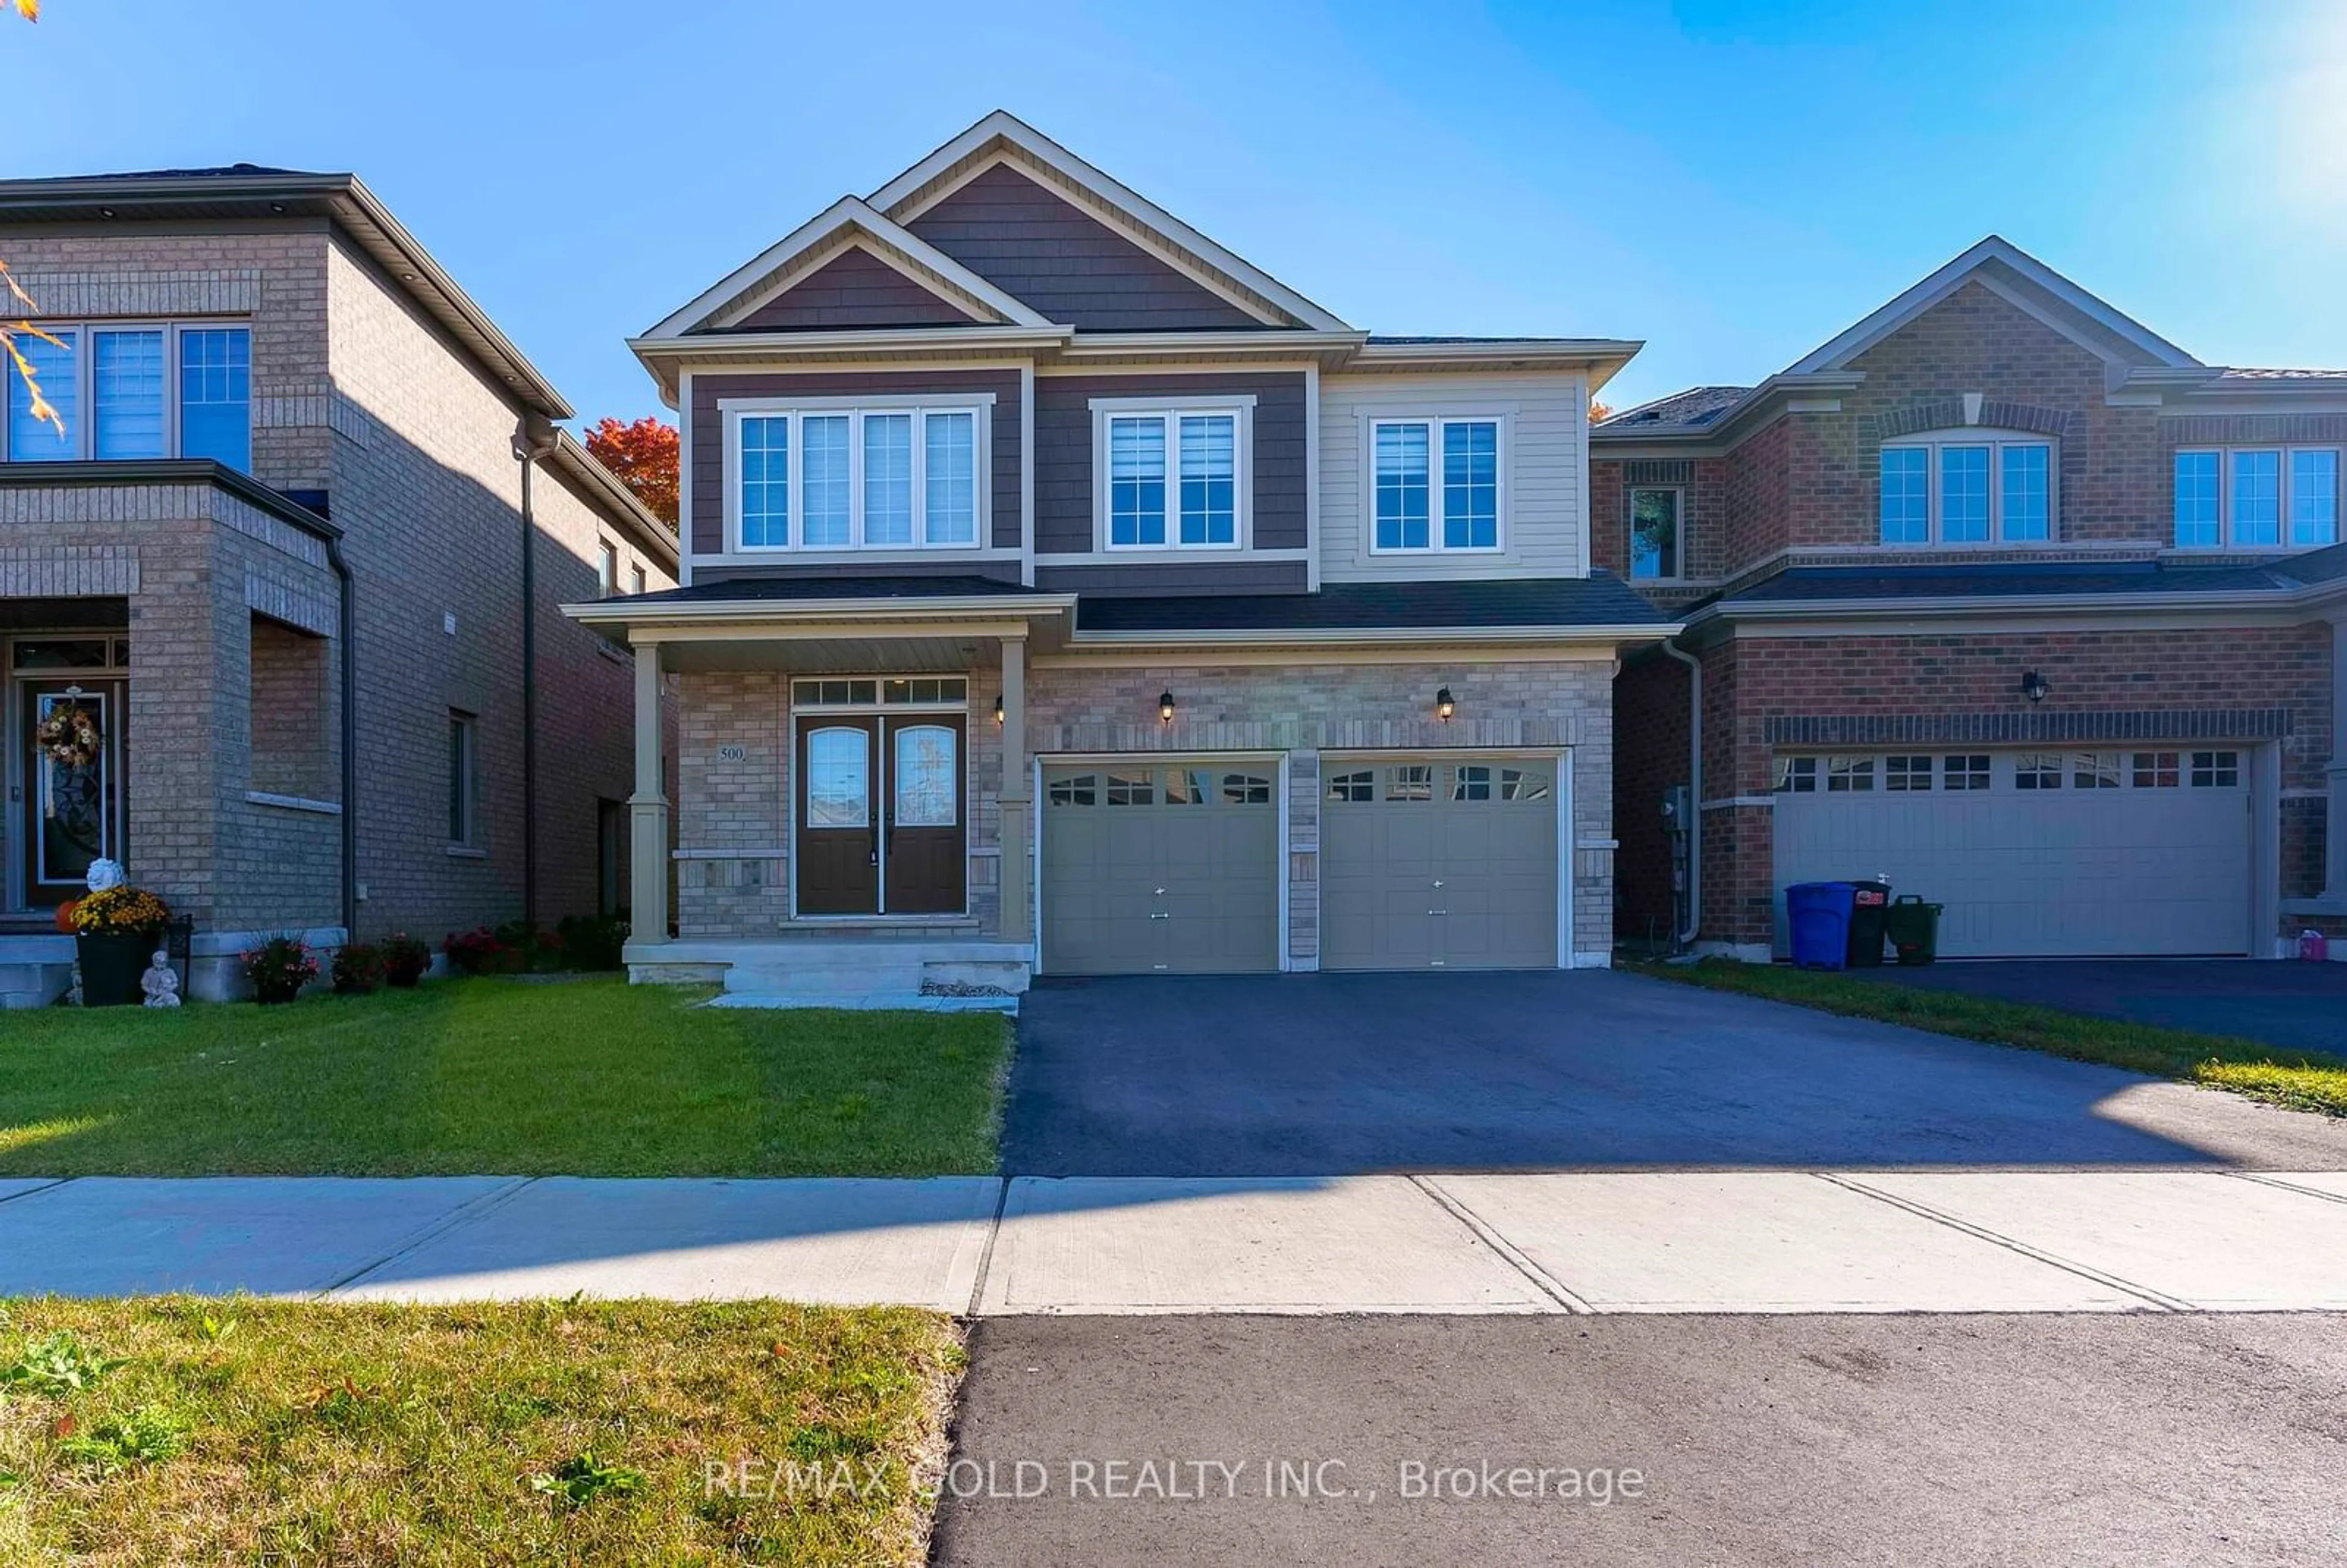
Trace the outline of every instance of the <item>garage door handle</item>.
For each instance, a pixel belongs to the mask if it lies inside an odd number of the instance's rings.
[[[1170,918],[1170,912],[1153,912],[1149,917],[1153,920],[1162,920]]]
[[[1430,909],[1427,913],[1430,916],[1447,916],[1447,909]]]

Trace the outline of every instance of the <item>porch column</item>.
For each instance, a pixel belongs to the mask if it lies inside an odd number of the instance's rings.
[[[1000,640],[1002,709],[1001,743],[1002,775],[999,787],[999,859],[998,865],[1001,940],[1024,943],[1033,937],[1028,859],[1029,816],[1031,802],[1024,726],[1025,639],[1007,636]]]
[[[634,719],[635,781],[630,801],[630,919],[632,942],[660,943],[669,940],[667,897],[670,853],[669,804],[662,792],[661,670],[659,644],[647,642],[635,648]]]

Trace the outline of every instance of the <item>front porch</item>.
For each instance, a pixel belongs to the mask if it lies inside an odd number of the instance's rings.
[[[847,1006],[887,997],[921,1005],[999,1003],[1024,990],[1035,959],[1025,708],[1030,643],[1058,644],[1071,599],[983,579],[930,578],[888,588],[857,583],[857,601],[761,599],[762,583],[727,584],[723,600],[697,590],[571,610],[627,641],[636,658],[637,785],[631,800],[633,938],[624,953],[633,980],[720,983],[730,995]],[[680,746],[672,802],[659,755],[662,701],[674,702]]]
[[[322,948],[343,942],[342,596],[332,559],[337,536],[326,519],[213,463],[33,463],[0,466],[0,765],[9,800],[0,840],[0,1007],[45,1006],[71,984],[74,941],[56,928],[57,906],[82,894],[91,864],[108,858],[194,923],[190,992],[209,999],[236,991],[238,957],[264,936],[293,929]]]

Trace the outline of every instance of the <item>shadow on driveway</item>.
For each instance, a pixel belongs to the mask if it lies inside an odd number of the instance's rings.
[[[1539,972],[1113,979],[1040,981],[1024,1001],[1005,1133],[1004,1169],[1016,1175],[1327,1175],[1389,1171],[1618,1168],[2240,1164],[2303,1169],[2347,1168],[2347,1127],[2112,1069],[1613,972]]]

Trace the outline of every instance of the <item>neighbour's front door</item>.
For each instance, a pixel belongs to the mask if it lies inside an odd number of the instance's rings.
[[[966,905],[967,806],[963,756],[966,721],[960,713],[811,716],[803,721],[799,740],[797,912],[802,915],[961,914]]]
[[[48,907],[84,892],[89,866],[98,858],[123,858],[120,731],[124,719],[123,683],[118,681],[75,682],[46,680],[23,682],[20,699],[24,765],[17,793],[26,907]]]

